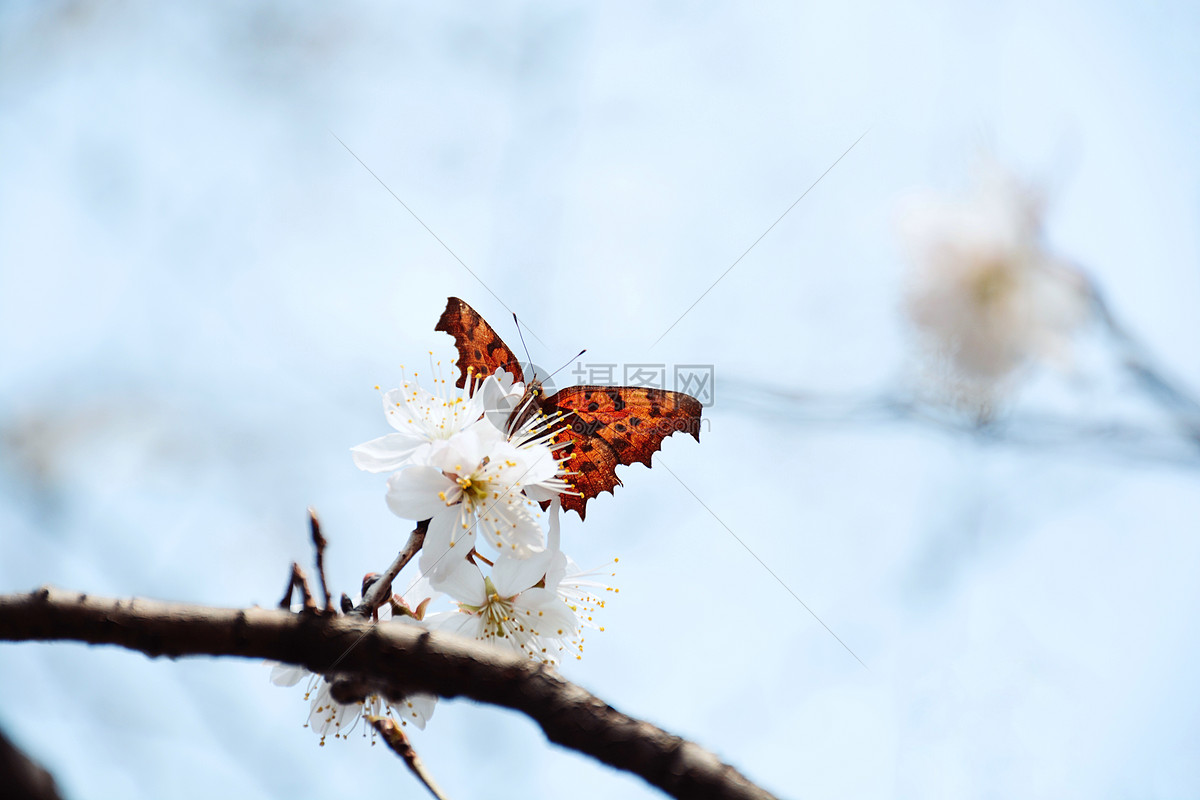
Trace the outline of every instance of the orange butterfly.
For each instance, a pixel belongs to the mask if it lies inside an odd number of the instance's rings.
[[[468,374],[480,377],[493,374],[498,368],[508,371],[517,382],[526,383],[525,394],[509,422],[523,422],[531,413],[560,414],[564,421],[557,432],[556,458],[569,457],[569,482],[577,494],[560,494],[563,509],[576,511],[583,520],[588,500],[623,483],[615,474],[615,466],[641,463],[650,468],[652,454],[659,450],[665,437],[682,430],[699,440],[702,405],[688,394],[644,387],[582,385],[567,387],[546,398],[540,380],[526,380],[516,356],[487,322],[465,302],[452,296],[435,329],[453,335],[459,355],[458,364],[460,374],[455,386],[465,388]]]

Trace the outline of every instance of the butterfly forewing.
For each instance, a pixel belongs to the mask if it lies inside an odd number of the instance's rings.
[[[459,355],[457,363],[460,373],[455,385],[461,389],[466,388],[467,374],[480,378],[493,374],[497,369],[507,370],[517,382],[524,382],[524,376],[519,361],[493,328],[472,308],[462,300],[451,296],[444,312],[435,327],[436,331],[446,332],[453,336]]]

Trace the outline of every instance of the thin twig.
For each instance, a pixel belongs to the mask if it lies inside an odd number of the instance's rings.
[[[1147,348],[1130,334],[1115,316],[1095,282],[1089,281],[1089,292],[1096,317],[1118,350],[1122,365],[1154,400],[1169,411],[1177,422],[1193,440],[1200,441],[1200,401],[1175,378],[1168,375],[1154,359]]]
[[[294,561],[292,567],[289,571],[284,595],[278,604],[278,607],[284,610],[290,610],[296,586],[296,565]]]
[[[389,600],[392,594],[392,583],[399,573],[420,550],[423,545],[430,520],[423,520],[417,524],[404,547],[382,576],[377,579],[364,594],[362,601],[352,613],[364,617],[373,617],[379,607]]]
[[[233,609],[138,599],[120,600],[45,588],[33,592],[0,596],[0,641],[76,641],[123,646],[153,656],[233,656],[281,661],[324,675],[337,660],[339,673],[361,676],[376,685],[397,687],[384,696],[406,696],[414,692],[466,698],[519,710],[540,725],[549,740],[640,776],[675,797],[721,800],[769,800],[772,796],[700,746],[617,711],[601,699],[562,678],[557,671],[522,657],[463,638],[398,623],[374,623],[352,615],[314,615],[259,608]]]
[[[322,534],[320,524],[315,509],[309,506],[308,510],[312,539],[315,551],[315,563],[319,581],[319,586],[323,597],[325,613],[334,614],[335,610],[330,592],[329,592],[324,563],[324,552],[328,542]]]
[[[305,574],[297,562],[293,562],[287,590],[279,605],[280,609],[290,610],[292,599],[296,590],[301,592],[304,612],[315,612],[317,608]]]
[[[723,407],[793,425],[837,427],[909,423],[967,437],[985,443],[1033,449],[1084,452],[1194,469],[1200,468],[1199,442],[1191,435],[1165,426],[1158,428],[1117,419],[1084,419],[1056,413],[1017,412],[1006,414],[984,423],[949,409],[897,393],[859,394],[825,394],[763,383],[730,379],[725,382]]]
[[[367,716],[366,720],[379,732],[390,749],[398,755],[417,779],[426,787],[436,800],[447,800],[446,796],[433,779],[399,725],[389,718],[380,716]]]

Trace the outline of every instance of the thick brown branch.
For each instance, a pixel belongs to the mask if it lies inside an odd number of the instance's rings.
[[[335,662],[339,671],[362,675],[365,679],[447,697],[464,697],[521,711],[539,724],[550,740],[636,774],[677,798],[768,798],[772,796],[703,748],[617,711],[582,688],[567,682],[555,671],[522,658],[483,647],[463,638],[428,632],[404,623],[372,623],[357,617],[296,614],[276,609],[227,609],[138,599],[116,600],[45,588],[28,594],[0,595],[0,641],[63,640],[119,645],[154,656],[236,656],[278,660],[325,674]]]

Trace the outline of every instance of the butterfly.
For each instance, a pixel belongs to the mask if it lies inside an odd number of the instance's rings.
[[[665,437],[681,430],[699,440],[702,404],[689,394],[647,387],[580,385],[567,387],[547,397],[535,376],[527,382],[517,357],[481,315],[460,299],[451,297],[434,330],[452,334],[459,356],[457,363],[460,373],[455,386],[466,389],[468,375],[481,377],[494,374],[497,369],[507,370],[517,382],[525,384],[525,393],[509,421],[509,427],[524,420],[531,411],[563,420],[556,432],[554,455],[560,459],[566,457],[570,473],[567,478],[575,493],[560,494],[563,509],[575,511],[583,520],[587,501],[603,492],[610,492],[623,482],[616,476],[615,467],[640,463],[650,468],[652,455],[660,449]]]

